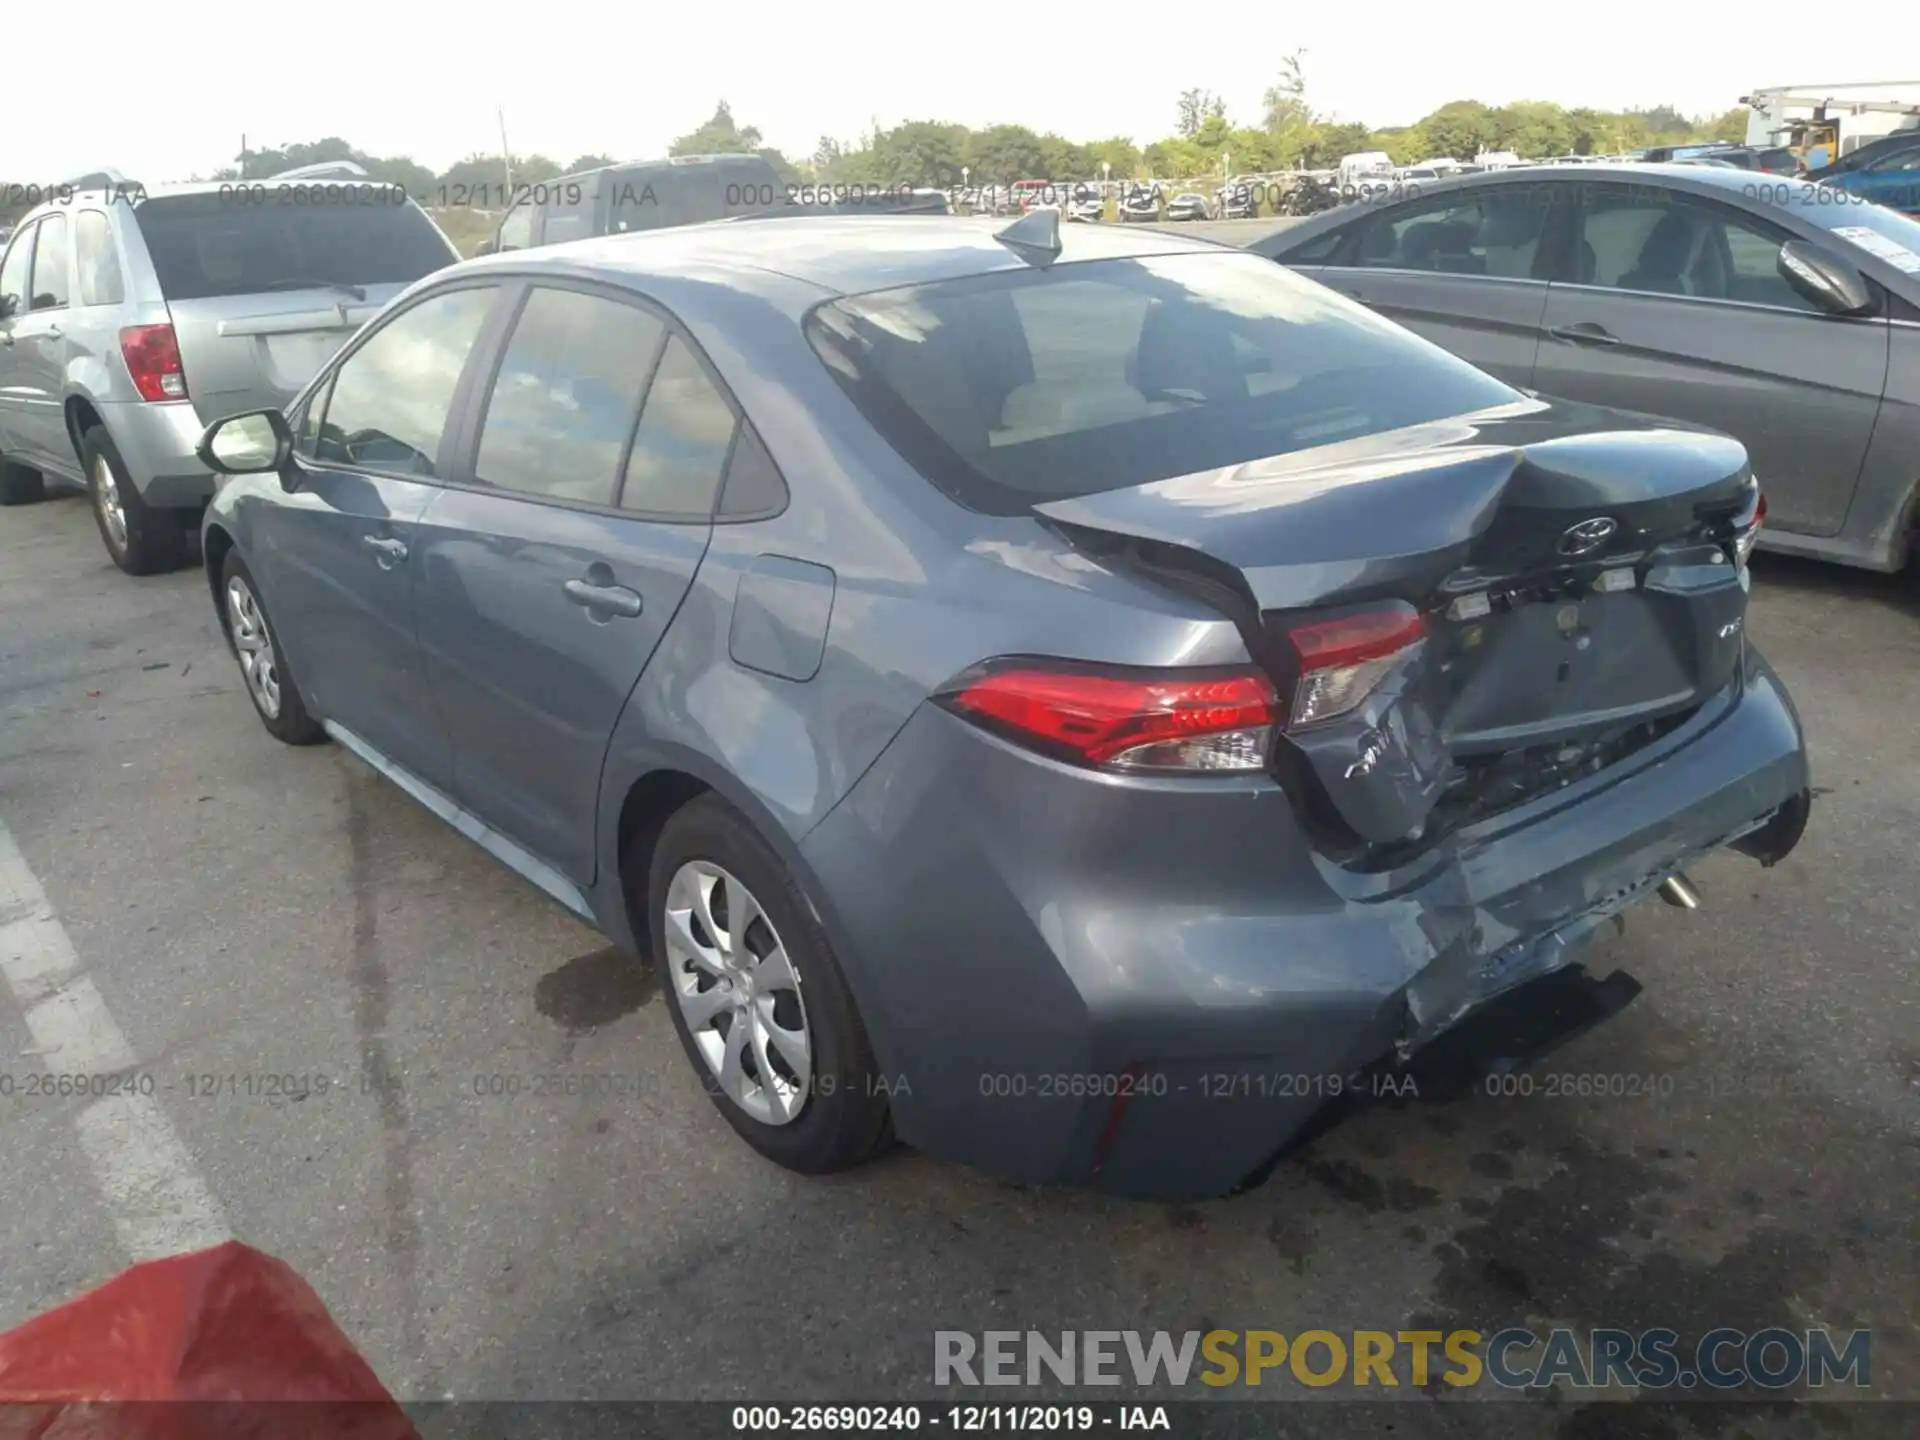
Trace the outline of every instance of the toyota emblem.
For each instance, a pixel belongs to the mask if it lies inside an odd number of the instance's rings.
[[[1597,517],[1577,523],[1565,530],[1557,542],[1556,550],[1563,556],[1576,556],[1588,553],[1604,544],[1617,530],[1617,521],[1608,517]]]

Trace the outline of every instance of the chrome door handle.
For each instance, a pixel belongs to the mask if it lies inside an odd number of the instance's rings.
[[[617,585],[597,585],[576,579],[564,582],[563,588],[570,601],[590,611],[599,611],[630,618],[639,616],[643,609],[643,599],[636,591]]]
[[[1610,346],[1622,343],[1601,326],[1590,321],[1565,326],[1549,327],[1547,333],[1556,338],[1576,343],[1593,345]]]
[[[376,561],[382,568],[391,568],[394,563],[405,560],[409,554],[407,545],[401,540],[373,535],[363,535],[361,544],[375,553]]]

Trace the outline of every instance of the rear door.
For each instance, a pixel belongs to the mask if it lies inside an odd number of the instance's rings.
[[[1357,223],[1347,243],[1314,277],[1386,315],[1509,384],[1527,387],[1531,382],[1548,289],[1550,218],[1571,189],[1563,183],[1476,186],[1376,210]]]
[[[408,285],[459,258],[420,208],[386,187],[353,185],[293,187],[235,185],[220,192],[153,197],[136,207],[135,215],[177,336],[190,397],[204,422],[251,409],[286,405],[365,322]]]
[[[291,489],[248,511],[243,545],[294,672],[317,715],[343,725],[382,756],[444,791],[452,784],[452,754],[422,668],[415,631],[417,520],[435,494],[450,457],[450,425],[482,335],[504,293],[497,283],[435,291],[388,317],[347,356],[298,417]]]
[[[416,557],[421,641],[432,689],[452,738],[456,759],[455,795],[464,807],[578,885],[595,877],[594,827],[601,763],[619,712],[688,590],[710,538],[713,501],[736,431],[735,411],[691,344],[661,314],[622,292],[544,283],[527,287],[494,375],[479,393],[463,447],[462,475],[433,502],[421,525]]]
[[[5,385],[9,404],[16,417],[12,428],[20,454],[34,464],[55,466],[65,473],[75,470],[74,452],[63,420],[63,392],[67,342],[65,332],[72,296],[71,227],[67,214],[49,213],[34,228],[25,310],[0,325],[0,350],[6,353]]]
[[[32,320],[30,280],[36,225],[23,226],[14,236],[0,264],[0,297],[4,297],[4,316],[0,316],[0,450],[25,460],[33,450],[38,431],[39,409],[25,361],[36,349],[21,344],[20,334],[35,335],[36,323]]]
[[[1769,501],[1768,526],[1817,535],[1835,534],[1846,517],[1879,407],[1888,367],[1888,331],[1885,320],[1837,318],[1813,306],[1777,275],[1777,255],[1790,233],[1745,210],[1653,184],[1584,185],[1571,277],[1554,281],[1548,298],[1533,385],[1545,393],[1679,419],[1725,431],[1744,442]]]

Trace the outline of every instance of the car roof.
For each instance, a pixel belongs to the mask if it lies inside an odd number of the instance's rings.
[[[878,215],[844,215],[740,219],[600,237],[471,260],[456,269],[552,269],[610,275],[711,275],[722,270],[740,288],[755,289],[755,275],[804,281],[822,291],[845,295],[1025,269],[1028,262],[993,237],[1010,223],[1005,218]],[[1156,230],[1061,226],[1058,264],[1174,253],[1216,253],[1233,247]]]

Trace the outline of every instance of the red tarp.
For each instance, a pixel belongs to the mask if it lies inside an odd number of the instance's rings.
[[[237,1440],[241,1437],[299,1437],[314,1440],[418,1440],[416,1431],[369,1366],[335,1325],[317,1294],[285,1263],[235,1241],[204,1250],[137,1265],[91,1291],[0,1336],[0,1440]]]

